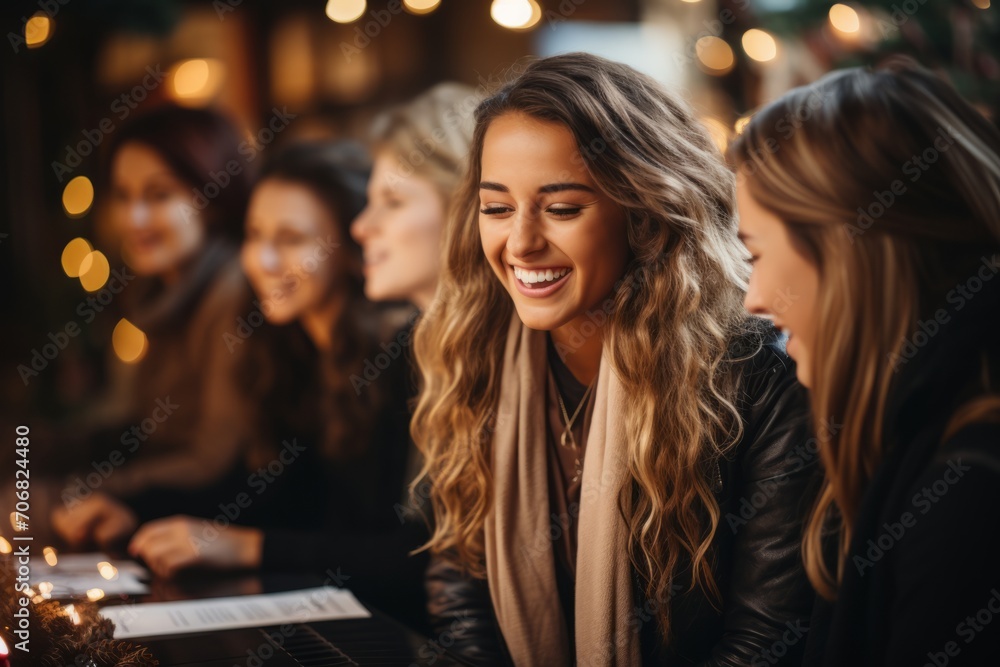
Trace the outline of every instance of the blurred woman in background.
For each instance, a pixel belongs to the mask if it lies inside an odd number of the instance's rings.
[[[363,297],[360,249],[349,238],[348,225],[364,207],[370,165],[362,147],[345,141],[292,144],[269,159],[249,200],[241,262],[257,296],[257,308],[244,319],[258,324],[248,337],[232,342],[247,348],[240,375],[247,415],[256,436],[248,451],[242,491],[252,499],[225,530],[190,516],[174,516],[142,525],[128,547],[162,577],[190,567],[243,568],[314,573],[343,572],[349,587],[383,610],[419,625],[423,615],[423,558],[408,557],[421,538],[403,527],[396,510],[408,479],[404,479],[410,447],[406,433],[408,418],[400,364],[384,369],[385,380],[360,387],[358,381],[379,353],[379,315]]]
[[[832,626],[816,623],[810,634],[809,665],[994,665],[1000,652],[1000,559],[1000,309],[1000,133],[947,84],[909,61],[895,60],[875,70],[854,69],[837,72],[789,93],[757,113],[730,149],[739,179],[740,231],[755,265],[745,303],[751,311],[770,316],[790,334],[788,353],[797,360],[799,378],[808,388],[826,480],[804,537],[806,571],[816,590],[834,606],[820,605],[817,619],[832,613]],[[778,132],[783,118],[808,118],[794,133]]]
[[[374,168],[368,190],[368,205],[351,226],[351,233],[364,250],[365,294],[373,301],[405,301],[418,308],[409,322],[393,339],[400,345],[405,363],[405,384],[411,406],[419,383],[412,369],[411,331],[416,320],[435,308],[434,299],[440,275],[443,234],[455,194],[465,170],[472,137],[474,109],[482,98],[477,91],[459,84],[443,82],[407,104],[386,113],[377,119],[374,130]],[[476,582],[463,577],[445,561],[437,561],[427,573],[430,619],[434,636],[448,636],[467,644],[464,654],[472,659],[496,655],[496,647],[485,640],[470,644],[468,637],[490,637],[489,594]],[[434,521],[427,484],[414,487],[403,503],[405,520],[424,543],[428,536],[426,523]],[[414,449],[407,478],[414,481],[422,463]],[[464,593],[461,599],[452,594],[458,589]],[[478,600],[479,608],[475,610],[473,600]]]
[[[71,479],[52,518],[54,527],[72,546],[95,543],[104,548],[129,536],[139,521],[177,511],[207,513],[215,507],[214,495],[201,493],[224,477],[239,458],[245,440],[234,375],[239,356],[223,339],[249,301],[249,292],[237,260],[238,239],[249,190],[250,168],[240,150],[242,140],[234,125],[221,115],[209,110],[162,106],[118,129],[109,146],[109,208],[113,230],[120,242],[122,257],[138,277],[121,295],[128,319],[148,336],[148,352],[134,365],[116,364],[110,395],[99,405],[88,408],[89,454],[94,462],[103,462],[111,473],[96,475],[89,465]]]

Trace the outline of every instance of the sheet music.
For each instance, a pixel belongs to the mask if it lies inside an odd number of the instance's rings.
[[[329,586],[277,593],[174,602],[135,604],[104,607],[100,613],[116,624],[115,638],[145,637],[240,628],[340,619],[365,618],[371,615],[350,591]]]

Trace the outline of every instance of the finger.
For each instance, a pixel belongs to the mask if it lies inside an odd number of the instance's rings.
[[[67,510],[63,518],[63,525],[64,535],[68,542],[75,545],[79,545],[87,542],[91,535],[94,527],[101,519],[106,508],[103,503],[97,500],[91,500],[83,503],[77,507]]]
[[[184,541],[179,536],[177,531],[171,530],[156,529],[145,535],[141,543],[137,544],[136,549],[136,556],[140,557],[149,564],[158,561],[166,552],[183,547]]]
[[[175,530],[176,522],[176,517],[168,517],[147,522],[138,528],[131,540],[128,546],[128,554],[135,556],[147,552],[152,544],[169,538],[169,535]]]
[[[119,542],[125,538],[134,530],[135,526],[134,520],[128,512],[123,512],[106,515],[103,520],[97,523],[94,529],[94,538],[96,542],[104,548],[116,546]]]
[[[158,549],[150,555],[146,562],[157,576],[167,578],[172,577],[182,569],[194,564],[193,555],[177,545],[167,545]]]

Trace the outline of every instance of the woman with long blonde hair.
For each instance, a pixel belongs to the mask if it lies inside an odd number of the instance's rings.
[[[808,388],[825,480],[804,537],[806,573],[820,594],[834,603],[828,639],[814,629],[809,660],[828,665],[994,665],[1000,652],[1000,564],[1000,520],[1000,374],[1000,132],[949,85],[907,60],[894,60],[875,70],[847,69],[789,93],[757,113],[730,150],[737,169],[741,233],[755,263],[746,305],[752,312],[769,313],[791,334],[787,352],[797,361],[798,377]],[[772,305],[778,293],[790,305],[777,314]]]
[[[687,105],[630,67],[584,53],[539,59],[478,107],[468,174],[446,232],[443,275],[434,301],[416,330],[415,352],[424,385],[410,430],[425,459],[423,479],[429,482],[436,523],[428,548],[435,557],[487,583],[492,611],[509,658],[519,665],[618,664],[797,664],[811,601],[798,546],[816,466],[794,450],[806,444],[805,400],[771,326],[746,314],[742,302],[748,269],[736,235],[733,176]],[[458,580],[449,597],[452,616],[460,618],[466,590]]]

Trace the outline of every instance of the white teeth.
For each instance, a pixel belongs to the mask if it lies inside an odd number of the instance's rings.
[[[542,271],[536,271],[523,269],[519,267],[513,267],[514,271],[515,277],[525,284],[533,284],[543,282],[550,282],[564,276],[569,272],[569,268],[563,268],[555,270],[549,269]]]

